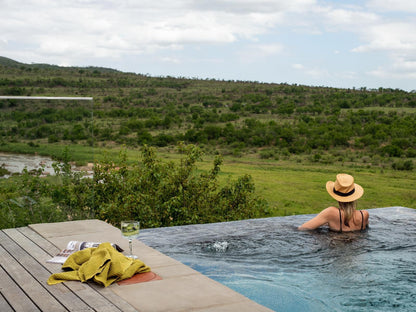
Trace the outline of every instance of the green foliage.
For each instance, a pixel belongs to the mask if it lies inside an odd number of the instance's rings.
[[[11,95],[86,95],[94,97],[94,104],[83,102],[1,100],[0,105],[0,141],[11,143],[32,142],[36,144],[46,141],[51,144],[103,145],[139,147],[145,145],[160,147],[173,147],[181,141],[191,144],[197,144],[206,151],[214,147],[223,154],[247,155],[256,150],[261,158],[268,157],[262,150],[276,150],[276,158],[288,155],[289,157],[308,156],[326,150],[336,153],[347,150],[352,154],[351,162],[359,164],[362,154],[383,156],[390,166],[397,158],[416,158],[416,138],[413,134],[416,124],[416,93],[395,89],[347,89],[239,81],[227,81],[205,80],[165,77],[152,77],[100,68],[77,68],[18,63],[3,57],[0,62],[0,93]]]
[[[71,170],[69,152],[66,148],[60,157],[61,161],[53,164],[56,176],[46,178],[42,177],[43,169],[33,172],[24,171],[22,175],[10,179],[13,183],[1,183],[2,200],[0,206],[0,228],[23,226],[32,223],[40,223],[95,218],[100,218],[114,224],[119,224],[122,219],[139,219],[143,227],[153,227],[225,221],[264,216],[268,215],[268,207],[265,201],[257,197],[254,192],[254,184],[251,177],[247,175],[230,182],[223,188],[219,187],[217,179],[222,161],[220,157],[215,158],[213,168],[207,171],[199,171],[195,163],[202,158],[202,151],[196,146],[180,144],[178,149],[183,156],[178,164],[173,162],[163,163],[158,159],[153,148],[145,146],[142,153],[142,160],[131,166],[127,166],[127,159],[125,151],[120,152],[118,165],[108,160],[95,164],[93,179],[83,177],[81,173]]]
[[[109,160],[96,167],[94,177],[95,204],[100,206],[101,218],[116,225],[123,219],[139,219],[144,227],[155,227],[188,224],[226,221],[264,216],[268,214],[267,204],[255,195],[253,182],[250,176],[244,176],[235,181],[230,181],[226,187],[219,187],[217,179],[222,161],[220,157],[215,158],[212,169],[201,172],[197,171],[196,162],[201,159],[202,153],[200,149],[193,145],[187,145],[179,144],[179,150],[183,157],[176,166],[173,162],[163,163],[157,158],[153,148],[145,146],[142,152],[142,161],[128,168],[123,153],[117,166]]]
[[[413,161],[411,160],[401,160],[393,162],[392,167],[393,169],[398,170],[404,170],[409,171],[413,170],[414,166]]]
[[[6,169],[4,164],[1,164],[0,169],[0,177],[2,177],[6,175],[10,174],[10,171]]]
[[[43,178],[35,173],[29,173],[9,179],[10,183],[1,183],[1,218],[15,225],[25,224],[31,217],[34,221],[102,217],[117,223],[118,211],[146,218],[148,226],[198,222],[208,222],[255,216],[263,209],[251,188],[253,181],[243,176],[222,184],[215,181],[223,175],[209,173],[221,165],[214,162],[214,168],[201,173],[196,167],[196,161],[187,163],[188,153],[199,155],[196,151],[182,151],[183,160],[179,165],[163,163],[156,158],[153,148],[157,147],[159,151],[168,151],[180,142],[197,145],[211,157],[218,154],[233,156],[233,166],[249,157],[248,163],[270,162],[277,166],[297,163],[296,169],[279,178],[283,181],[295,174],[300,164],[325,170],[330,166],[347,171],[361,170],[378,171],[381,175],[392,169],[393,175],[412,175],[416,154],[416,93],[395,89],[345,89],[244,81],[222,81],[149,76],[115,71],[110,69],[65,67],[19,63],[0,57],[0,95],[94,96],[94,103],[78,101],[42,101],[0,100],[0,151],[48,155],[57,160],[62,160],[57,177]],[[107,145],[115,154],[125,144],[133,154],[139,147],[144,147],[143,160],[131,165],[131,157],[121,157],[120,163],[98,162],[95,171],[103,176],[101,180],[84,179],[67,169],[68,161],[89,162],[102,155],[90,151]],[[297,208],[286,213],[310,212],[307,200],[296,201],[288,190],[277,201],[281,210],[285,204]],[[260,183],[259,192],[269,193],[266,198],[271,199],[276,192],[271,192],[276,180],[267,185],[260,184],[266,173],[262,171],[256,178],[256,186]],[[69,158],[61,154],[62,146],[69,146],[76,152]],[[410,198],[409,207],[414,203],[414,192],[407,191],[401,198]],[[321,208],[322,200],[317,201],[314,212]],[[103,190],[92,197],[91,189]],[[235,174],[248,171],[246,167]],[[252,205],[258,205],[259,209],[252,209]],[[208,204],[217,203],[215,207]]]
[[[40,177],[42,170],[30,173],[25,169],[21,177],[14,177],[4,181],[0,184],[2,194],[0,204],[0,228],[9,228],[23,226],[33,223],[44,223],[64,220],[65,216],[62,210],[54,204],[48,194],[50,190],[49,185],[45,179]]]
[[[92,180],[84,178],[82,174],[71,170],[71,166],[69,162],[70,157],[68,149],[64,149],[64,152],[60,156],[61,162],[57,162],[53,164],[56,176],[48,177],[43,176],[43,168],[29,172],[25,169],[20,176],[11,177],[5,180],[0,183],[1,194],[0,209],[0,228],[24,226],[33,223],[43,223],[93,218],[95,217],[95,211],[93,194],[92,189]]]

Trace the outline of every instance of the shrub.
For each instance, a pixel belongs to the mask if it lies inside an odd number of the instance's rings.
[[[254,184],[250,176],[244,176],[235,181],[231,181],[224,187],[219,187],[217,179],[222,161],[221,157],[216,157],[212,169],[206,172],[199,172],[195,164],[202,156],[201,150],[197,146],[180,144],[179,149],[183,156],[177,165],[172,162],[163,163],[157,158],[153,148],[145,146],[142,152],[142,161],[133,166],[128,168],[122,155],[120,164],[117,166],[111,162],[106,162],[96,167],[94,176],[95,204],[100,210],[100,217],[113,224],[118,224],[123,219],[138,219],[144,227],[155,227],[199,223],[216,222],[263,216],[267,213],[267,203],[254,195]]]
[[[414,166],[413,161],[411,160],[401,160],[393,162],[392,167],[395,170],[405,170],[409,171],[413,170]]]
[[[272,159],[276,157],[276,153],[275,150],[267,149],[263,150],[262,149],[259,153],[261,159]]]
[[[215,158],[212,169],[205,171],[198,170],[195,163],[203,158],[201,150],[193,145],[178,144],[182,157],[178,163],[171,162],[163,163],[157,157],[153,148],[145,146],[142,151],[142,159],[132,166],[127,165],[125,151],[121,152],[118,164],[107,160],[95,164],[93,179],[83,178],[83,174],[71,170],[69,153],[67,148],[59,158],[61,162],[52,164],[57,176],[42,178],[43,168],[33,172],[24,171],[22,175],[0,184],[1,195],[0,208],[0,228],[24,226],[31,223],[39,223],[96,218],[118,225],[122,219],[139,219],[143,227],[153,227],[226,221],[267,216],[269,212],[267,203],[255,195],[255,188],[251,176],[245,175],[220,187],[217,179],[222,161],[220,155]]]
[[[51,134],[48,138],[48,143],[55,143],[60,141],[60,140],[57,136],[56,134]]]
[[[383,147],[382,146],[381,151],[382,153],[387,155],[391,157],[399,157],[403,154],[403,150],[399,147],[395,145],[387,145]]]
[[[2,176],[10,174],[10,171],[5,168],[5,164],[2,164],[0,167],[0,177],[4,177]]]
[[[57,207],[48,195],[50,190],[49,184],[45,179],[40,177],[42,173],[42,169],[30,172],[25,169],[21,176],[11,178],[6,183],[1,183],[2,199],[0,203],[0,228],[11,228],[23,226],[32,223],[45,223],[65,220],[65,216],[62,210]]]

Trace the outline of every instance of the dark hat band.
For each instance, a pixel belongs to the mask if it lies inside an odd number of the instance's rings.
[[[355,188],[350,191],[351,192],[346,193],[340,192],[335,190],[335,188],[333,188],[334,195],[335,194],[339,196],[346,197],[351,195],[354,194],[355,190]]]

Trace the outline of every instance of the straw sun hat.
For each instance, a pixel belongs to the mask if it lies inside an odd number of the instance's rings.
[[[350,202],[354,201],[358,199],[362,196],[364,192],[363,188],[359,185],[354,183],[354,179],[351,175],[345,174],[337,174],[335,182],[329,180],[326,184],[326,188],[329,194],[335,199],[340,202]]]

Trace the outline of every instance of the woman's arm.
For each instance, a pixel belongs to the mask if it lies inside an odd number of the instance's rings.
[[[330,211],[329,209],[331,208],[327,208],[322,211],[316,216],[310,220],[301,225],[298,229],[301,230],[312,230],[317,228],[329,222]]]

